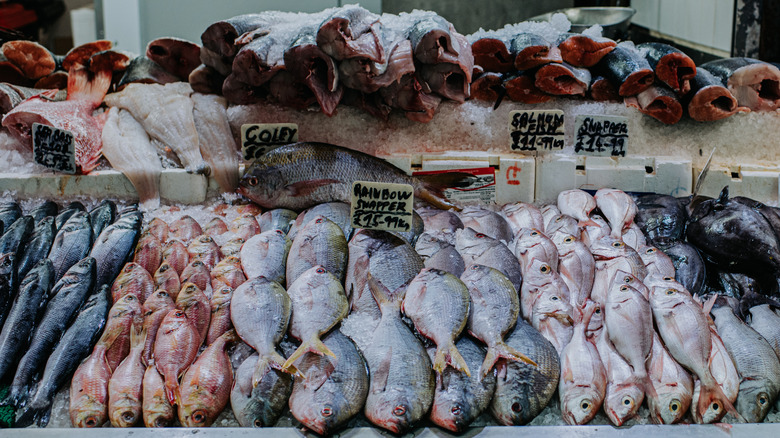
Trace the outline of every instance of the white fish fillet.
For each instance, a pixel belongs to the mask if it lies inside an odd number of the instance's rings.
[[[196,129],[199,137],[200,151],[203,157],[211,168],[212,175],[224,192],[235,192],[238,186],[239,175],[238,149],[230,128],[227,116],[227,100],[220,96],[208,94],[193,93],[191,97],[194,104],[194,109],[193,113]]]
[[[114,168],[122,172],[131,182],[138,192],[139,198],[144,208],[157,208],[160,202],[159,189],[159,182],[162,169],[157,153],[151,144],[148,136],[142,125],[127,111],[112,107],[109,112],[102,132],[103,154]]]
[[[128,110],[143,126],[149,136],[158,141],[167,149],[172,150],[179,158],[187,171],[192,173],[209,174],[209,168],[201,155],[198,136],[193,117],[193,101],[189,98],[192,91],[189,84],[180,82],[163,85],[155,84],[130,84],[120,92],[107,95],[104,101],[109,107],[118,107]]]

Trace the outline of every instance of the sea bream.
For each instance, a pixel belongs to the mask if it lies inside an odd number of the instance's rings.
[[[288,239],[283,231],[278,229],[270,229],[252,237],[241,246],[240,257],[242,267],[247,279],[251,279],[262,276],[279,283],[284,283],[287,258],[292,244],[292,240]]]
[[[239,191],[250,199],[266,208],[282,207],[297,210],[305,209],[319,203],[332,201],[351,202],[352,182],[360,180],[411,184],[415,191],[415,199],[422,199],[439,208],[447,209],[456,207],[443,196],[441,190],[452,183],[463,179],[465,174],[440,174],[430,178],[410,177],[399,169],[382,160],[364,153],[333,145],[322,143],[301,142],[277,148],[263,155],[248,168],[241,179]]]
[[[243,427],[270,427],[274,426],[286,407],[292,391],[293,383],[291,374],[272,369],[264,375],[257,385],[253,385],[253,377],[259,357],[256,353],[245,359],[235,371],[234,382],[230,397],[231,407],[238,423]]]
[[[655,390],[655,394],[648,394],[647,399],[651,417],[655,423],[666,424],[673,424],[682,420],[691,404],[694,384],[690,375],[681,365],[677,363],[664,346],[662,341],[657,333],[653,333],[653,345],[651,355],[647,365],[648,374]]]

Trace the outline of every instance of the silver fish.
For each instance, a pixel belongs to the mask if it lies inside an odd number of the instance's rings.
[[[351,220],[351,207],[349,203],[341,202],[327,202],[313,206],[297,215],[288,232],[289,239],[293,240],[298,232],[307,224],[319,215],[324,216],[339,226],[342,230],[346,239],[350,239],[353,231]]]
[[[441,232],[425,231],[418,239],[415,245],[415,249],[422,258],[426,268],[434,268],[449,272],[456,276],[460,276],[465,269],[465,263],[462,257],[457,251],[454,244],[454,234],[448,234]]]
[[[492,238],[502,241],[505,244],[509,244],[513,239],[514,234],[508,222],[502,216],[495,212],[484,208],[473,206],[466,206],[458,214],[465,228],[469,227],[480,233],[486,234]]]
[[[518,291],[523,283],[522,268],[519,262],[513,253],[503,243],[484,234],[477,232],[469,227],[464,229],[456,231],[456,248],[463,258],[466,266],[473,264],[480,264],[492,267],[499,270],[509,278]]]
[[[270,427],[274,426],[286,407],[292,390],[292,376],[273,368],[263,376],[256,386],[253,385],[253,378],[259,358],[258,354],[253,354],[244,360],[236,371],[234,384],[230,396],[231,406],[236,419],[242,427]]]
[[[314,219],[304,226],[295,237],[289,251],[286,267],[286,282],[288,287],[304,272],[314,266],[321,265],[343,282],[346,268],[347,256],[347,242],[340,227],[333,222],[321,215],[317,215]]]
[[[620,426],[629,418],[636,414],[644,398],[644,392],[634,377],[633,369],[614,348],[607,335],[603,334],[596,339],[596,346],[605,368],[608,378],[605,398],[603,408],[612,423],[616,426]]]
[[[589,249],[582,241],[575,238],[574,236],[563,233],[556,233],[554,243],[558,251],[559,256],[558,271],[562,279],[566,284],[570,293],[570,303],[576,307],[583,308],[586,301],[590,295],[593,287],[595,272],[595,261]]]
[[[673,358],[666,349],[658,334],[654,332],[653,337],[653,346],[651,356],[647,366],[647,371],[655,390],[655,397],[651,394],[647,395],[648,406],[650,410],[651,418],[654,422],[664,424],[672,424],[681,421],[691,404],[694,387],[693,380],[688,372],[679,364]]]
[[[754,306],[749,309],[750,317],[746,320],[752,328],[768,341],[780,358],[780,316],[771,309],[767,303],[762,305]]]
[[[258,223],[260,226],[262,232],[266,231],[278,229],[282,230],[284,233],[288,233],[293,222],[294,222],[298,215],[297,213],[291,210],[278,208],[266,211],[261,216],[257,218]]]
[[[270,280],[281,284],[285,282],[286,263],[292,243],[287,237],[282,230],[275,229],[263,232],[248,239],[241,247],[240,252],[241,265],[245,275],[249,279],[263,276]]]

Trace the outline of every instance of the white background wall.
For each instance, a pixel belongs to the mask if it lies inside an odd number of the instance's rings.
[[[632,0],[630,5],[638,11],[631,22],[679,39],[726,52],[731,51],[731,40],[733,24],[734,0]]]

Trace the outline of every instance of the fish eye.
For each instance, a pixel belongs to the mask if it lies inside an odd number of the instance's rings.
[[[629,287],[624,285],[620,287],[620,291],[624,292],[629,291]]]
[[[317,268],[316,271],[316,273],[321,274],[325,273],[325,269],[323,268]]]
[[[566,237],[564,240],[565,243],[570,243],[574,241],[575,240],[571,237]]]
[[[654,248],[649,248],[646,252],[646,254],[651,254],[655,253],[656,249]]]
[[[611,246],[615,248],[619,248],[623,246],[623,243],[621,242],[613,242]]]
[[[720,405],[716,402],[712,404],[711,407],[713,411],[718,412],[720,411]]]
[[[129,264],[127,264],[123,269],[125,273],[127,273],[131,272],[134,268],[134,266]]]
[[[600,314],[601,312],[601,308],[599,307],[593,312],[596,314]]]
[[[255,186],[257,185],[259,181],[258,181],[257,177],[250,177],[246,179],[247,184],[250,186]]]
[[[402,405],[398,405],[392,411],[395,416],[403,416],[406,412],[406,407]]]
[[[193,266],[201,266],[204,264],[199,260],[197,260],[192,263]]]
[[[580,406],[582,410],[586,411],[589,410],[590,406],[591,406],[589,402],[587,401],[583,401]]]
[[[473,265],[472,264],[471,269],[476,271],[477,269],[478,271],[478,267],[477,265]]]
[[[668,277],[663,277],[663,280],[666,281],[672,281],[675,279],[671,277],[666,276]]]
[[[540,234],[536,231],[534,231],[530,233],[531,236],[535,236],[534,237],[539,235]]]
[[[477,233],[475,237],[480,238],[480,239],[483,238],[488,237],[485,234],[481,233]]]
[[[626,283],[630,283],[634,280],[629,276],[625,276],[623,280]]]
[[[461,414],[462,413],[462,409],[460,408],[461,407],[456,405],[451,408],[451,413],[456,416]]]
[[[157,292],[157,296],[161,298],[167,297],[169,294],[168,295],[167,291],[162,290]]]
[[[182,317],[186,315],[185,314],[184,312],[180,310],[176,310],[176,313],[175,311],[174,316],[178,317]]]
[[[522,411],[523,410],[522,406],[520,402],[514,402],[511,407],[512,411],[518,413]]]
[[[98,427],[97,420],[94,416],[90,416],[85,419],[85,423],[86,427],[92,428],[93,427]]]
[[[681,407],[680,401],[674,400],[670,403],[669,407],[672,412],[677,412]]]
[[[768,398],[766,394],[765,393],[761,393],[757,396],[757,400],[759,404],[763,406],[764,405],[768,403]]]
[[[261,420],[259,419],[255,419],[253,423],[253,426],[256,427],[263,427],[263,424]]]
[[[323,222],[323,219],[321,218],[319,218],[315,220],[315,223],[319,224]]]
[[[327,407],[323,407],[320,413],[323,417],[328,417],[332,415],[333,413],[332,409],[331,408],[326,406]]]
[[[667,289],[666,292],[667,295],[673,295],[676,291],[673,289]]]
[[[207,417],[206,418],[206,413],[202,410],[196,410],[192,415],[192,419],[196,424],[200,424],[205,422]]]
[[[543,264],[539,269],[540,272],[544,274],[546,274],[550,272],[551,270],[550,266],[546,264]]]
[[[558,216],[555,221],[556,222],[560,222],[563,218],[563,216]]]
[[[276,229],[278,230],[275,230],[275,233],[278,235],[284,235],[284,233],[280,230]]]
[[[122,418],[125,422],[130,423],[134,423],[136,418],[135,414],[131,411],[126,411],[122,413]]]
[[[627,397],[623,399],[623,404],[626,406],[630,406],[633,402],[633,400],[629,397]]]
[[[135,300],[137,298],[132,294],[128,294],[124,297],[126,301],[130,301],[131,302]]]
[[[559,299],[559,297],[557,296],[552,296],[551,299],[553,301],[558,301]]]

